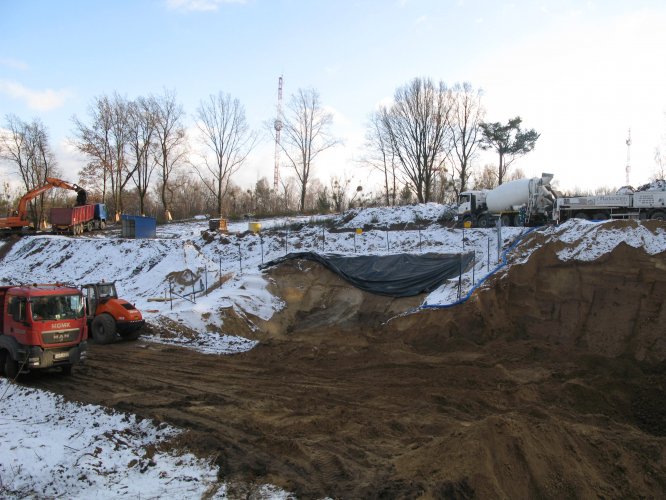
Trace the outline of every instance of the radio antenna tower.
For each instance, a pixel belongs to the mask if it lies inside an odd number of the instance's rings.
[[[278,91],[277,114],[274,124],[275,134],[275,154],[274,177],[274,189],[277,190],[279,181],[280,146],[280,137],[283,124],[282,119],[282,100],[283,78],[281,75],[278,81]]]
[[[630,150],[632,141],[631,140],[631,130],[629,127],[628,136],[626,141],[627,149],[627,155],[626,170],[625,168],[626,174],[626,185],[629,186],[630,184],[630,173],[631,169],[630,164]]]

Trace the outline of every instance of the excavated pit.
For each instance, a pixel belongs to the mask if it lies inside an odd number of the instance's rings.
[[[187,428],[179,444],[200,454],[214,456],[234,498],[253,494],[248,482],[277,484],[304,498],[656,498],[666,496],[666,342],[666,268],[664,254],[654,255],[623,245],[594,262],[561,262],[556,255],[558,244],[548,244],[535,251],[527,262],[495,277],[469,301],[454,308],[400,315],[418,305],[423,298],[391,299],[358,291],[316,262],[290,261],[268,271],[272,292],[283,298],[287,307],[267,323],[253,318],[257,332],[228,310],[229,324],[261,342],[248,353],[220,357],[149,343],[92,346],[90,361],[70,378],[35,376],[30,383],[81,401],[107,405]]]

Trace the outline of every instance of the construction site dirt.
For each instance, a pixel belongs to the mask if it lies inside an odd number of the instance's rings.
[[[239,317],[229,310],[225,328],[260,341],[253,350],[230,356],[216,356],[142,340],[90,347],[89,360],[70,377],[31,375],[28,383],[78,401],[104,405],[186,428],[177,445],[215,460],[232,496],[251,496],[247,484],[272,483],[305,498],[665,498],[666,494],[666,258],[623,245],[594,262],[561,262],[553,243],[537,249],[527,262],[494,277],[466,303],[449,309],[413,311],[423,298],[390,299],[358,291],[315,262],[291,261],[269,270],[274,293],[286,301],[286,308],[269,322]]]

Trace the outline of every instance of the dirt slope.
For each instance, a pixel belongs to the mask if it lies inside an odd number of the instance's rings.
[[[297,493],[300,497],[383,498],[655,498],[666,496],[666,389],[664,329],[666,322],[666,271],[663,255],[651,256],[625,246],[593,263],[561,263],[552,244],[536,252],[526,265],[517,266],[469,302],[454,309],[427,311],[385,321],[417,304],[419,299],[391,300],[357,291],[315,263],[295,262],[270,271],[275,288],[289,307],[256,335],[262,342],[254,351],[226,358],[143,342],[92,347],[89,364],[69,378],[35,374],[24,382],[58,392],[72,399],[103,404],[172,423],[191,430],[180,444],[216,458],[225,477],[274,483]],[[238,498],[249,492],[241,486],[235,486]]]

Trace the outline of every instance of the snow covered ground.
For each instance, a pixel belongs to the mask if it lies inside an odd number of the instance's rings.
[[[206,493],[224,496],[224,488],[217,489],[217,472],[211,465],[189,454],[176,455],[160,450],[160,445],[176,435],[179,431],[164,424],[157,426],[147,420],[140,420],[133,416],[90,405],[82,405],[64,401],[60,396],[10,383],[3,379],[0,383],[0,442],[2,446],[2,458],[0,462],[0,497],[5,498],[53,498],[65,495],[69,498],[116,498],[120,496],[155,498],[166,496],[184,498],[202,497]]]
[[[538,247],[520,248],[507,260],[503,253],[527,231],[517,228],[460,230],[426,222],[441,219],[452,207],[432,204],[384,209],[359,210],[332,217],[261,220],[261,233],[248,233],[248,222],[230,224],[228,236],[209,234],[207,219],[159,226],[155,240],[121,239],[118,231],[75,238],[49,235],[26,236],[15,243],[0,266],[0,283],[62,282],[79,284],[115,279],[120,295],[137,305],[149,322],[170,322],[187,326],[198,333],[196,341],[171,334],[168,338],[152,337],[150,341],[180,344],[209,353],[226,354],[251,349],[256,342],[240,337],[225,327],[222,311],[232,308],[240,317],[249,314],[267,320],[284,306],[281,300],[269,293],[267,279],[258,266],[292,251],[379,254],[408,252],[475,253],[475,265],[460,280],[452,280],[424,298],[428,306],[447,305],[466,295],[482,278],[502,265],[522,262]],[[34,497],[196,497],[225,498],[225,486],[217,483],[217,468],[202,460],[170,451],[169,441],[179,430],[101,408],[70,403],[59,397],[0,379],[0,497],[13,498]],[[653,254],[666,251],[666,230],[662,227],[652,231],[638,224],[619,230],[612,222],[594,223],[572,220],[558,227],[540,229],[544,242],[558,240],[566,244],[559,254],[561,259],[594,260],[623,242]],[[266,486],[260,494],[268,498],[285,498],[289,494]],[[395,230],[400,224],[417,223],[422,229]]]

